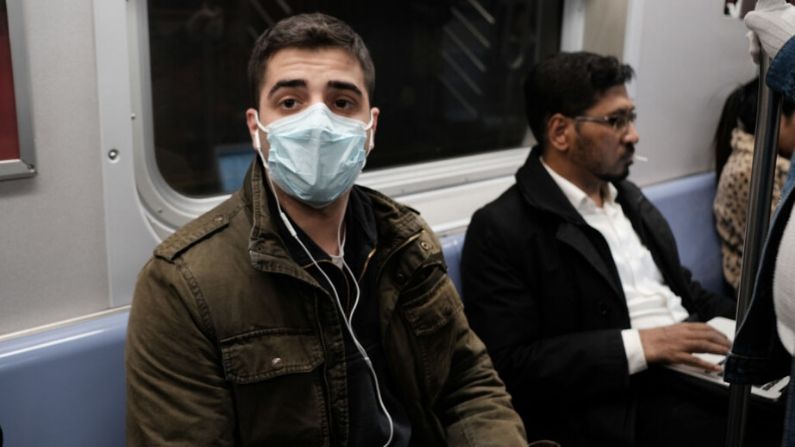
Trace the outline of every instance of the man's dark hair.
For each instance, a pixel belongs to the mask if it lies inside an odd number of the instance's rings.
[[[630,81],[634,75],[634,71],[629,65],[620,63],[615,57],[598,55],[586,52],[563,53],[555,55],[538,63],[527,75],[524,85],[525,107],[529,126],[539,144],[543,145],[546,139],[545,130],[549,118],[557,113],[570,117],[578,116],[597,103],[603,93],[612,87],[623,85]]]
[[[248,64],[248,77],[254,109],[259,107],[259,96],[269,58],[278,51],[287,48],[294,48],[314,50],[319,49],[339,48],[345,50],[358,60],[363,72],[368,97],[372,100],[375,86],[375,69],[369,53],[361,37],[344,22],[334,17],[320,13],[295,15],[277,22],[274,26],[262,33],[257,40],[251,54]]]

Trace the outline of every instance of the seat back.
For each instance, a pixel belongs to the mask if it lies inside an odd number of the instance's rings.
[[[712,207],[716,192],[715,174],[710,172],[665,182],[644,188],[644,192],[666,218],[675,236],[681,261],[693,273],[693,277],[706,289],[719,294],[725,294],[720,241],[716,229]]]
[[[668,181],[643,188],[643,192],[662,213],[670,225],[675,237],[682,264],[692,271],[694,279],[699,281],[704,288],[719,294],[724,294],[724,281],[722,271],[720,243],[715,227],[712,206],[715,195],[715,173],[705,173]],[[459,291],[461,291],[461,279],[460,266],[461,254],[464,241],[464,233],[445,236],[441,240],[449,274]]]
[[[124,343],[128,312],[123,311],[117,313],[44,332],[11,340],[0,344],[0,424],[3,428],[5,445],[17,447],[61,446],[69,447],[100,446],[123,446],[125,442],[125,394]]]
[[[448,270],[448,275],[451,279],[460,293],[462,289],[461,286],[461,276],[460,269],[461,257],[465,235],[463,232],[446,236],[441,239],[443,253]]]

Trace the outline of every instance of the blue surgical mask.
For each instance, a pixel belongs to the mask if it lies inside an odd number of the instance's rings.
[[[267,162],[263,160],[271,178],[285,193],[315,208],[322,208],[330,204],[351,187],[365,165],[367,154],[373,146],[372,136],[366,149],[368,133],[372,126],[372,113],[370,123],[366,124],[361,121],[336,115],[322,103],[317,103],[298,113],[275,121],[266,126],[262,125],[257,117],[257,126],[266,133],[270,148]]]

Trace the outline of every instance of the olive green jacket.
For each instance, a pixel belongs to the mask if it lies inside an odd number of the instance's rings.
[[[129,320],[126,352],[128,445],[177,446],[347,446],[348,410],[343,323],[332,299],[312,276],[290,258],[268,208],[262,170],[256,162],[247,175],[244,188],[213,210],[186,225],[160,245],[139,276]],[[366,268],[376,269],[381,335],[389,376],[412,424],[412,446],[526,446],[524,429],[480,339],[469,329],[458,294],[447,275],[439,242],[414,211],[368,189],[378,228],[378,245]]]

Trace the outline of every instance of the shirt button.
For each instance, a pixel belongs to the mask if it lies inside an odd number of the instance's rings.
[[[610,310],[609,306],[605,303],[604,302],[600,302],[598,308],[599,306],[599,312],[602,316],[606,316],[609,312]]]
[[[271,363],[274,368],[280,368],[282,365],[282,360],[280,357],[276,357],[271,360]]]

